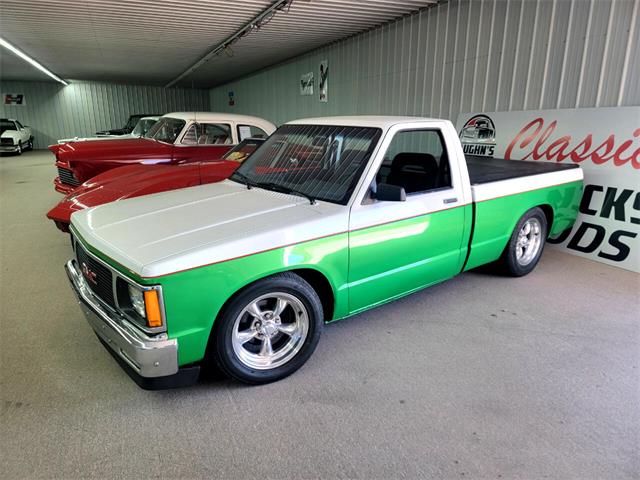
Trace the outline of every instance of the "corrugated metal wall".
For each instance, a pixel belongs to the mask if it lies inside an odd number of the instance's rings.
[[[165,89],[161,87],[113,84],[90,82],[73,82],[68,86],[46,82],[1,82],[0,87],[1,93],[25,93],[26,106],[12,106],[0,105],[0,116],[19,119],[23,124],[31,126],[34,131],[35,148],[44,148],[58,139],[79,136],[89,136],[100,130],[124,126],[130,114],[139,113],[166,113],[172,111],[209,110],[209,99],[207,90],[175,89]]]
[[[211,90],[212,109],[260,115],[278,124],[295,118],[344,114],[406,114],[448,118],[455,122],[458,113],[465,111],[494,111],[628,105],[640,105],[640,26],[638,22],[640,0],[471,0],[451,1],[297,58],[285,63]],[[300,96],[299,91],[300,74],[314,70],[317,84],[319,61],[329,60],[329,103],[320,103],[317,96]],[[228,91],[234,91],[235,106],[228,106]]]

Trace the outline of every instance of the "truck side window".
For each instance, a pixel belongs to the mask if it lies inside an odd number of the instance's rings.
[[[408,130],[398,132],[394,137],[386,153],[385,157],[376,177],[376,183],[385,183],[403,187],[407,194],[423,193],[434,190],[452,187],[449,162],[445,144],[440,130]]]

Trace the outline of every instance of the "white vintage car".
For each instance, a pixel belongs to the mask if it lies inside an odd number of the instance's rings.
[[[144,137],[150,129],[160,118],[160,116],[148,116],[140,118],[140,119],[134,128],[130,133],[122,135],[102,135],[91,137],[77,137],[64,139],[60,139],[56,142],[60,144],[72,142],[102,140],[116,139],[135,138]]]
[[[30,127],[24,126],[16,119],[2,118],[0,120],[0,152],[5,153],[15,153],[19,155],[26,149],[31,150],[33,149],[33,135]]]

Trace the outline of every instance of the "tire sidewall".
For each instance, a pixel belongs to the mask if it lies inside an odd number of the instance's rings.
[[[22,142],[19,142],[18,145],[18,150],[16,152],[17,155],[21,155],[23,152],[23,147]]]
[[[521,217],[516,226],[509,241],[506,253],[506,264],[509,274],[516,276],[523,276],[531,272],[536,266],[543,252],[546,242],[548,231],[547,219],[544,213],[538,206],[529,210]],[[541,227],[541,245],[536,255],[529,264],[525,265],[518,264],[516,253],[516,246],[519,233],[526,221],[532,218],[536,218],[540,223]]]
[[[238,293],[225,308],[215,322],[212,343],[213,355],[219,367],[230,376],[245,383],[256,384],[268,383],[284,378],[299,369],[308,359],[316,348],[323,326],[323,315],[322,306],[317,294],[310,285],[299,276],[292,274],[278,275],[257,282],[247,287]],[[242,310],[252,301],[259,296],[271,293],[276,291],[287,293],[296,297],[301,301],[307,310],[309,321],[307,336],[302,347],[292,359],[283,365],[270,370],[261,370],[253,369],[243,364],[237,357],[233,348],[232,339],[235,320]]]

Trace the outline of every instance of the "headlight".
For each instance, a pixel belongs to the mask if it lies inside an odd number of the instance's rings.
[[[117,284],[118,300],[121,309],[125,313],[133,320],[145,327],[153,328],[162,327],[163,323],[162,318],[162,309],[160,305],[160,292],[159,288],[154,287],[142,289],[137,286],[118,278]]]
[[[144,295],[143,291],[129,284],[128,287],[129,296],[131,301],[131,304],[134,309],[142,318],[146,318],[146,311],[145,304]]]

